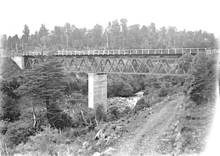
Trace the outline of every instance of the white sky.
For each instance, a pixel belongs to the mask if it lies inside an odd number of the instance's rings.
[[[95,24],[101,24],[104,28],[107,26],[108,22],[117,19],[126,18],[128,21],[128,25],[139,24],[148,26],[151,22],[155,23],[157,28],[161,28],[163,26],[176,26],[178,30],[204,30],[210,33],[214,33],[217,38],[220,34],[220,1],[218,0],[107,0],[35,0],[0,0],[0,15],[1,19],[0,26],[0,34],[15,35],[15,34],[22,35],[22,31],[24,27],[24,24],[27,24],[32,34],[40,29],[41,24],[45,24],[48,29],[51,30],[56,26],[63,26],[67,22],[74,25],[79,28],[85,27],[88,28],[93,28]]]

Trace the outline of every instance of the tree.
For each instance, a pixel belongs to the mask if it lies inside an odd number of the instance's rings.
[[[3,94],[2,98],[3,97],[1,105],[2,113],[1,117],[0,118],[4,120],[9,120],[7,121],[13,122],[17,120],[20,115],[20,110],[18,108],[18,100],[20,97],[15,92],[15,91],[19,86],[20,85],[15,77],[8,79],[3,81],[1,84],[1,91]]]
[[[18,49],[18,47],[19,39],[17,33],[16,35],[12,37],[12,43],[13,49]]]
[[[176,46],[176,31],[177,31],[176,27],[169,27],[167,31],[167,38],[168,46],[167,44],[168,48],[175,48]]]
[[[30,34],[29,36],[30,32],[29,28],[25,23],[23,32],[24,38],[24,42],[27,43],[28,43],[29,38]]]
[[[123,45],[122,43],[123,50],[126,46],[127,34],[128,33],[127,22],[128,22],[127,19],[122,19],[120,20],[121,24],[121,27],[123,39]]]
[[[41,37],[46,36],[49,34],[49,31],[44,24],[42,24],[38,34],[40,38]]]
[[[110,33],[111,35],[111,47],[112,49],[116,49],[119,48],[119,44],[120,34],[120,26],[117,20],[114,20],[111,25]]]
[[[139,48],[140,46],[140,42],[141,42],[139,34],[140,28],[139,29],[140,25],[133,25],[129,27],[129,36],[128,34],[129,38],[128,36],[129,40],[128,42],[129,44],[129,48]]]
[[[1,42],[2,48],[6,50],[7,46],[7,36],[5,35],[3,35],[1,39]]]
[[[30,98],[34,101],[45,104],[46,109],[48,114],[50,114],[48,117],[51,118],[51,110],[50,108],[54,108],[52,112],[56,112],[54,110],[55,106],[58,109],[55,105],[58,99],[62,97],[63,96],[63,92],[65,89],[65,85],[66,87],[64,80],[65,77],[63,73],[63,69],[61,64],[59,60],[52,57],[48,57],[47,59],[48,60],[43,63],[32,69],[24,71],[25,82],[17,89],[17,93],[22,96],[26,96]]]
[[[148,40],[148,43],[149,47],[147,48],[157,48],[158,35],[156,27],[154,23],[151,23],[149,27],[148,25],[148,32],[149,36],[147,42]]]
[[[38,42],[39,44],[40,42],[41,46],[45,46],[43,47],[46,48],[46,46],[50,41],[49,37],[48,34],[49,36],[49,31],[44,24],[42,24],[40,29],[38,33]]]
[[[167,31],[165,27],[162,27],[159,32],[158,47],[159,48],[166,48],[167,46],[167,39],[166,41],[167,37]]]
[[[145,25],[143,26],[142,27],[139,32],[140,37],[141,41],[141,48],[149,48],[148,44],[148,40],[149,34],[148,33],[148,29]]]
[[[7,40],[7,50],[12,50],[13,49],[12,45],[13,41],[12,43],[12,37],[10,35]]]
[[[91,30],[92,36],[92,43],[93,47],[98,47],[96,46],[101,47],[102,45],[102,39],[103,41],[102,37],[103,31],[102,33],[103,29],[102,26],[97,24],[98,25],[94,25],[96,26]]]

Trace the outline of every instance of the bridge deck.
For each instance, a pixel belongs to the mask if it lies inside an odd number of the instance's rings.
[[[11,52],[4,52],[6,55],[11,56],[19,55],[24,56],[30,56],[47,55],[64,56],[68,55],[75,56],[80,56],[106,55],[106,56],[111,55],[181,55],[185,53],[189,53],[194,54],[201,52],[205,52],[212,53],[217,51],[215,50],[209,50],[205,48],[175,48],[173,49],[135,49],[117,50],[90,50],[72,51],[65,50],[51,51],[37,51],[19,52],[15,52],[17,51]]]

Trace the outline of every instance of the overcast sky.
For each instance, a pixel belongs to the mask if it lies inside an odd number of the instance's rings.
[[[1,18],[0,27],[0,34],[14,35],[16,34],[21,35],[25,24],[27,24],[32,34],[40,29],[41,24],[45,24],[48,29],[51,30],[56,26],[64,26],[67,22],[74,25],[79,28],[85,27],[90,29],[94,27],[95,24],[101,24],[104,28],[107,26],[108,22],[117,19],[126,18],[128,21],[128,25],[138,24],[147,26],[153,22],[157,28],[172,26],[174,26],[179,30],[203,30],[210,33],[214,33],[217,38],[220,34],[220,0],[0,0],[0,14]]]

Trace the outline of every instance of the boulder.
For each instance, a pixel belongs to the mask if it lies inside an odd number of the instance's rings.
[[[86,141],[84,142],[83,143],[83,148],[84,150],[88,148],[89,147],[89,143]]]
[[[96,152],[91,156],[101,156],[101,153],[97,152]]]
[[[113,155],[116,150],[117,149],[111,148],[113,147],[109,147],[109,148],[100,154],[105,155]]]
[[[83,153],[84,150],[83,149],[79,149],[77,153],[79,154]]]

